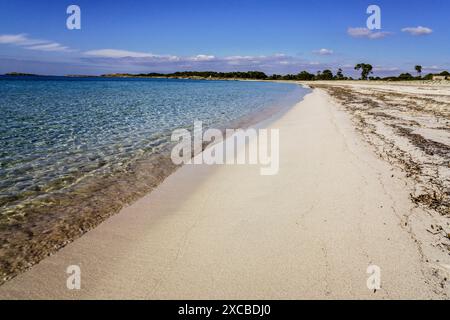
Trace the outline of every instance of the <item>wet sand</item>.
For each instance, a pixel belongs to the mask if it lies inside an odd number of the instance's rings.
[[[274,176],[260,176],[258,166],[184,166],[169,177],[152,192],[42,262],[0,287],[0,299],[45,298],[86,299],[90,298],[175,299],[301,299],[311,298],[340,299],[447,298],[448,288],[441,278],[445,271],[445,261],[427,255],[439,253],[423,251],[422,238],[409,226],[420,223],[420,218],[428,215],[426,209],[411,202],[407,173],[379,157],[356,129],[348,113],[323,91],[318,89],[269,126],[280,130],[280,172]],[[66,267],[78,264],[81,268],[81,290],[70,291],[66,287]],[[369,276],[366,271],[369,264],[381,267],[381,291],[368,290],[366,283]]]

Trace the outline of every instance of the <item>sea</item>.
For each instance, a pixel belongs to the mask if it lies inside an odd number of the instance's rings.
[[[75,77],[0,76],[0,274],[5,278],[64,245],[100,223],[109,216],[153,189],[177,167],[170,162],[171,136],[173,130],[181,128],[192,130],[194,121],[202,121],[205,128],[241,128],[280,114],[302,99],[308,90],[296,84],[250,81],[223,81],[209,80]]]

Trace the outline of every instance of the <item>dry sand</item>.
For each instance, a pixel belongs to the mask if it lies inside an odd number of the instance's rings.
[[[442,283],[447,261],[427,257],[416,233],[410,228],[409,217],[429,215],[424,208],[415,206],[410,199],[409,185],[404,171],[379,158],[355,129],[348,114],[336,105],[324,91],[318,89],[269,126],[280,129],[280,172],[274,176],[260,176],[258,166],[184,166],[169,177],[153,192],[120,212],[57,253],[0,287],[0,298],[62,298],[201,299],[237,299],[376,298],[447,298],[448,286]],[[66,267],[78,264],[81,268],[81,291],[69,291],[66,287]],[[382,289],[375,292],[366,287],[367,275],[366,270],[370,264],[381,267]]]
[[[393,166],[402,170],[408,178],[405,183],[410,191],[410,199],[424,210],[426,214],[415,212],[408,214],[403,212],[403,218],[419,243],[426,260],[434,262],[433,273],[441,277],[440,286],[448,291],[448,271],[450,263],[450,82],[444,81],[439,83],[414,81],[393,83],[379,82],[323,82],[314,84],[314,86],[326,90],[351,117],[353,124],[365,141],[369,143],[376,154]]]

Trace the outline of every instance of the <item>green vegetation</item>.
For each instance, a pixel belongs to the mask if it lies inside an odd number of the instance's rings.
[[[4,74],[7,76],[36,76],[38,75],[26,73],[12,72],[11,72],[9,73]]]
[[[373,69],[372,65],[363,63],[360,63],[356,65],[354,69],[357,70],[361,70],[361,79],[363,80],[367,80],[369,75],[371,74]]]
[[[343,74],[343,70],[340,68],[339,68],[336,74],[336,79],[339,80],[344,80],[344,78],[345,78]]]
[[[235,79],[256,80],[283,80],[302,81],[325,80],[348,80],[352,79],[343,75],[342,69],[339,69],[335,76],[331,70],[327,69],[326,70],[320,71],[315,75],[306,71],[303,71],[297,74],[290,74],[284,75],[274,74],[268,77],[265,73],[257,71],[239,72],[224,72],[202,71],[192,71],[178,72],[166,74],[160,73],[123,74],[107,74],[101,76],[103,77],[126,77],[149,78],[166,78],[189,79],[209,79],[216,80],[224,79],[231,80]]]
[[[448,80],[450,80],[450,73],[446,71],[441,72],[436,74],[430,73],[422,77],[421,75],[422,69],[420,68],[420,72],[419,72],[416,67],[415,70],[420,74],[416,77],[415,77],[409,73],[403,73],[396,77],[395,76],[391,77],[382,78],[381,80],[390,81],[405,81],[426,80],[433,80],[434,76],[442,76],[447,77]]]
[[[180,78],[203,79],[245,79],[264,80],[269,78],[265,73],[259,71],[237,72],[225,72],[203,71],[185,71],[183,72],[178,72],[166,74],[158,73],[136,74],[113,74],[101,75],[104,77],[132,77],[169,78]]]
[[[166,78],[189,79],[231,80],[277,80],[292,81],[341,80],[353,80],[353,78],[344,75],[343,71],[340,67],[334,75],[332,70],[326,69],[313,74],[306,71],[302,71],[297,74],[285,74],[287,75],[274,74],[269,76],[262,72],[258,71],[236,72],[193,71],[178,72],[165,74],[161,73],[122,74],[110,74],[102,75],[102,77],[127,77],[150,78]],[[416,77],[409,73],[403,73],[398,76],[384,77],[385,78],[371,76],[373,69],[372,65],[364,63],[358,63],[354,69],[361,71],[361,80],[373,80],[396,81],[431,80],[437,75],[446,76],[450,80],[450,73],[446,71],[438,74],[428,74],[422,78],[422,66],[417,65],[413,68],[419,75]]]
[[[420,65],[416,65],[415,68],[415,69],[418,74],[420,78],[421,76],[422,70],[422,66]]]
[[[373,66],[369,64],[364,63],[360,63],[355,66],[355,70],[361,70],[361,80],[368,80],[401,81],[426,80],[432,80],[434,76],[445,76],[450,81],[450,72],[444,71],[438,74],[429,74],[423,77],[421,76],[422,70],[422,66],[418,65],[413,69],[420,75],[415,77],[409,73],[403,73],[398,76],[384,77],[385,78],[378,77],[368,76],[373,73]],[[353,78],[344,76],[343,71],[340,67],[334,76],[332,71],[327,69],[322,71],[318,71],[316,75],[310,73],[306,71],[303,71],[296,75],[289,74],[284,76],[280,75],[273,75],[267,78],[270,80],[292,80],[303,81],[326,80],[353,80]]]

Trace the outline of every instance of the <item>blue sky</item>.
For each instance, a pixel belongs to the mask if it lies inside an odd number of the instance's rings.
[[[234,71],[259,70],[269,73],[297,73],[302,70],[313,72],[327,68],[335,69],[341,66],[347,74],[353,74],[352,68],[356,63],[365,62],[374,65],[376,75],[397,74],[404,71],[413,72],[415,63],[423,65],[426,73],[450,69],[450,1],[446,0],[390,0],[377,1],[351,0],[341,1],[323,0],[319,1],[251,0],[204,1],[154,0],[71,0],[0,0],[0,73],[15,71],[48,74],[96,74],[112,72],[168,72],[184,70],[201,70]],[[373,3],[381,8],[382,30],[366,30],[366,9]],[[81,30],[68,30],[66,26],[66,9],[71,3],[81,7]]]

